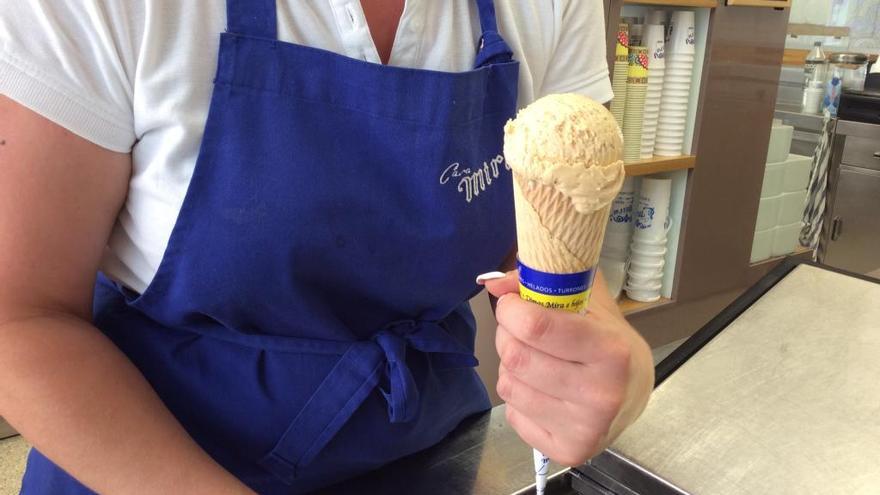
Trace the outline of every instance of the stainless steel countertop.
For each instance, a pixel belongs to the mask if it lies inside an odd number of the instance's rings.
[[[660,385],[643,416],[612,445],[612,451],[687,492],[699,494],[837,494],[880,493],[880,289],[880,285],[807,265],[799,265]]]
[[[21,484],[20,482],[25,468],[27,454],[30,448],[28,444],[20,437],[14,437],[0,440],[0,495],[14,495],[19,493]]]
[[[0,440],[17,434],[13,428],[0,416]]]
[[[504,410],[505,405],[494,407],[489,413],[466,421],[448,438],[435,447],[393,463],[372,473],[320,492],[337,495],[380,493],[384,495],[403,494],[434,495],[461,494],[480,494],[493,495],[534,493],[534,475],[532,451],[506,422]],[[572,494],[566,475],[567,468],[551,463],[547,495]]]

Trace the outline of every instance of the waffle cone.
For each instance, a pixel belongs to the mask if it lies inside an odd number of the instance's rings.
[[[514,191],[517,231],[518,255],[521,262],[534,269],[549,273],[577,273],[593,268],[598,262],[609,211],[610,205],[586,214],[577,211],[569,198],[552,187],[514,176]]]

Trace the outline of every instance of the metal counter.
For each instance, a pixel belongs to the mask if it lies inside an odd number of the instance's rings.
[[[0,439],[2,439],[17,435],[17,432],[0,416]]]
[[[868,273],[880,269],[880,177],[880,125],[846,120],[841,119],[837,122],[830,152],[828,175],[828,189],[820,252],[820,261],[826,264],[855,272]]]
[[[658,366],[658,386],[644,415],[605,452],[575,472],[574,486],[584,494],[837,494],[880,493],[880,281],[816,266],[789,262],[777,268]]]
[[[379,470],[318,492],[323,494],[344,495],[381,494],[385,495],[406,494],[431,495],[470,494],[501,495],[534,493],[534,472],[532,451],[506,422],[504,408],[502,404],[494,408],[488,413],[466,421],[448,438],[436,446],[391,464]],[[551,463],[546,495],[564,495],[573,494],[567,474],[568,469]]]

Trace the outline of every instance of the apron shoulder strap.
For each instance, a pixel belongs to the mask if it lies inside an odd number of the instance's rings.
[[[277,39],[277,17],[275,0],[226,0],[227,10],[227,32],[235,34],[271,39]]]
[[[498,31],[494,0],[477,0],[477,3],[482,33],[479,50],[475,63],[475,68],[479,68],[487,65],[508,62],[512,60],[513,53]]]

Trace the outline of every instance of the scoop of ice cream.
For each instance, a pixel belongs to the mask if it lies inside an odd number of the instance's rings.
[[[519,111],[515,119],[509,121],[505,127],[504,152],[507,163],[518,178],[550,186],[571,199],[573,205],[580,213],[591,213],[609,204],[621,188],[625,175],[622,158],[623,142],[620,130],[611,113],[602,105],[582,95],[570,94],[553,94],[541,98]]]

